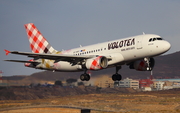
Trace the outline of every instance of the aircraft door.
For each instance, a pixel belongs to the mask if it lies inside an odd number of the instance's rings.
[[[141,50],[143,48],[142,45],[143,40],[142,42],[143,39],[143,36],[141,36],[137,38],[137,43],[136,41],[137,45],[137,50]]]

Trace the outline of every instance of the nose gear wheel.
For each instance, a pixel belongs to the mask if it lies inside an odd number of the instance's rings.
[[[119,81],[123,78],[122,77],[119,73],[118,75],[118,72],[121,68],[121,66],[116,66],[116,73],[112,75],[112,80],[115,81]]]
[[[120,81],[122,78],[123,77],[119,74],[117,73],[112,75],[112,80],[115,81]]]

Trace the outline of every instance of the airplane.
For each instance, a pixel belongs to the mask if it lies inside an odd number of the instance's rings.
[[[138,71],[151,71],[155,65],[155,61],[153,57],[160,55],[168,51],[171,47],[170,43],[162,38],[158,35],[154,34],[145,34],[134,36],[126,38],[109,41],[92,45],[86,46],[81,46],[77,48],[66,50],[59,51],[55,50],[36,27],[33,23],[29,23],[24,25],[26,30],[32,52],[27,52],[11,51],[5,50],[7,56],[10,52],[12,54],[23,55],[34,58],[28,61],[14,60],[6,60],[4,61],[17,62],[24,63],[25,66],[31,68],[47,70],[63,72],[72,72],[83,71],[85,72],[79,76],[82,81],[90,81],[90,76],[87,72],[88,69],[94,71],[114,67],[116,68],[115,72],[112,76],[112,81],[119,81],[123,78],[118,72],[121,68],[122,65],[127,65],[130,69],[134,69]]]

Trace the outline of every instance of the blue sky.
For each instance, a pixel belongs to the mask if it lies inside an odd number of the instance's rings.
[[[11,54],[7,56],[5,54],[4,49],[7,49],[11,51],[18,51],[31,52],[24,27],[24,24],[29,23],[34,23],[44,36],[50,43],[54,48],[58,50],[75,48],[81,45],[88,45],[102,42],[110,40],[118,39],[141,34],[143,32],[147,33],[158,34],[171,43],[172,47],[168,54],[179,51],[180,47],[180,2],[179,0],[111,0],[1,0],[0,3],[0,60],[0,70],[2,70],[4,76],[19,75],[29,75],[40,70],[26,68],[22,63],[13,63],[2,61],[6,59],[28,60],[30,59],[24,56],[14,55]]]

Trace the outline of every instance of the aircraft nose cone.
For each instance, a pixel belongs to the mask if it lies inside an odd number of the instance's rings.
[[[166,41],[167,42],[164,42],[163,46],[165,51],[167,51],[171,48],[171,44],[170,43]]]

